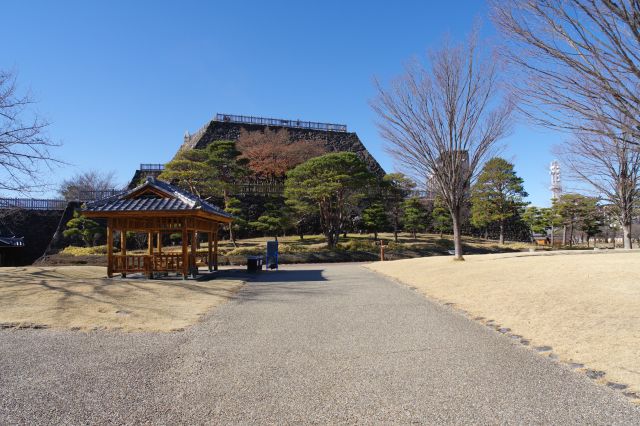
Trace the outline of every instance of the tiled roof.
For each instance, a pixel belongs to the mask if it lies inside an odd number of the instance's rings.
[[[10,237],[6,237],[0,236],[0,247],[23,247],[25,246],[23,237],[16,237],[14,236]]]
[[[192,194],[182,190],[166,182],[156,179],[152,177],[148,177],[145,183],[135,188],[115,196],[104,199],[86,203],[82,210],[93,212],[115,212],[158,211],[203,211],[227,218],[232,218],[232,216],[216,206]],[[146,187],[154,188],[167,195],[170,198],[127,198],[131,195],[145,188]]]

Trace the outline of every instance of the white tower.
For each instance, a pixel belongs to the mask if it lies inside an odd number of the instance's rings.
[[[551,184],[550,189],[552,193],[552,200],[558,199],[562,193],[562,191],[560,165],[558,161],[556,160],[551,162],[550,166]]]

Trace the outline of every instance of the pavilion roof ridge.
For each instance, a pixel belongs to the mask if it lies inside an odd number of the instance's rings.
[[[110,197],[103,199],[85,203],[84,208],[90,210],[104,210],[109,205],[120,204],[129,197],[147,187],[151,187],[175,200],[170,206],[166,203],[161,204],[157,203],[145,203],[140,200],[135,207],[136,210],[161,210],[168,209],[173,210],[177,208],[181,210],[190,209],[195,209],[209,212],[227,218],[232,218],[234,217],[222,209],[206,201],[194,194],[192,194],[166,182],[153,177],[147,177],[146,181],[132,189]],[[176,206],[175,202],[183,204],[183,207]],[[126,208],[125,206],[120,206],[115,209]],[[134,208],[129,205],[129,208]]]

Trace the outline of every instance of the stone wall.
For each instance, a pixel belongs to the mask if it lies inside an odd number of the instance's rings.
[[[385,172],[377,161],[368,151],[355,132],[336,132],[275,126],[269,126],[274,130],[286,129],[293,140],[314,140],[321,144],[330,152],[354,152],[366,163],[370,171],[380,177],[384,176]],[[255,131],[263,131],[268,126],[262,125],[226,122],[220,121],[212,121],[193,135],[185,135],[184,142],[180,149],[204,148],[212,142],[218,140],[237,140],[242,129],[250,132]]]

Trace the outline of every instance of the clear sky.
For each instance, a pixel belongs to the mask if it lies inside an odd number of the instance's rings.
[[[0,27],[0,67],[17,70],[20,87],[30,90],[38,101],[37,110],[52,123],[48,134],[64,145],[56,151],[58,157],[73,165],[57,168],[48,181],[54,184],[78,171],[91,170],[115,171],[120,183],[127,183],[140,163],[167,162],[176,152],[186,131],[195,132],[218,112],[341,123],[354,131],[387,171],[395,169],[375,126],[375,116],[368,103],[375,95],[373,76],[386,80],[402,72],[403,64],[413,56],[424,54],[430,48],[436,48],[446,35],[458,40],[464,39],[479,18],[484,36],[495,35],[483,0],[431,1],[195,1],[11,1],[2,2],[3,23]],[[522,123],[518,124],[514,133],[505,141],[505,157],[515,162],[517,173],[523,177],[533,205],[548,205],[550,147],[566,137]]]

